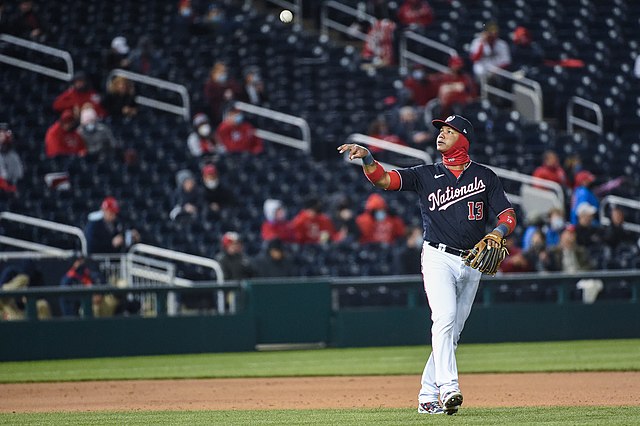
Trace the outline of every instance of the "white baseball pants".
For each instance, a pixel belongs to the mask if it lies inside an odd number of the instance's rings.
[[[432,350],[423,372],[419,397],[419,402],[429,402],[438,400],[438,397],[452,390],[459,390],[457,365],[455,355],[458,341],[466,320],[470,314],[481,276],[481,272],[466,266],[460,257],[430,246],[424,242],[422,254],[422,271],[424,286],[431,312],[432,326]]]

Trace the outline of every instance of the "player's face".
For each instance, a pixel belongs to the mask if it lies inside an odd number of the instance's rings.
[[[438,135],[436,143],[437,143],[437,150],[442,153],[447,152],[450,148],[454,146],[457,141],[459,136],[459,132],[448,126],[442,126]]]

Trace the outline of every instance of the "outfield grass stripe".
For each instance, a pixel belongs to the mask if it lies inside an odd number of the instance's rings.
[[[309,350],[305,351],[260,352],[153,356],[21,362],[5,362],[0,364],[0,383],[22,382],[137,379],[200,378],[268,377],[420,374],[431,348],[425,346]],[[482,344],[461,344],[458,350],[459,373],[542,372],[575,371],[640,371],[640,339],[559,342]]]

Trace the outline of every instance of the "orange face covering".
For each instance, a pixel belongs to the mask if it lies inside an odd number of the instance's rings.
[[[471,160],[468,154],[469,146],[470,146],[469,142],[463,134],[459,134],[457,142],[447,151],[442,154],[444,166],[454,166],[461,165],[465,164]]]

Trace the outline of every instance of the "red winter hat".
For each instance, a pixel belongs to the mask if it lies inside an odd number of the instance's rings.
[[[218,172],[216,166],[212,164],[208,164],[202,168],[202,175],[205,176],[217,176],[218,174]]]
[[[114,197],[106,197],[103,201],[101,205],[101,209],[112,212],[117,214],[120,210],[119,205],[117,201]]]
[[[369,211],[378,210],[384,210],[388,207],[383,197],[378,194],[371,194],[368,198],[365,204],[365,210]]]
[[[574,179],[575,187],[581,186],[585,186],[595,181],[596,177],[591,172],[584,170],[582,170],[576,174]]]

